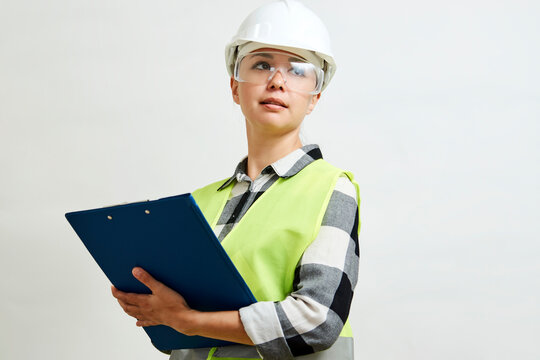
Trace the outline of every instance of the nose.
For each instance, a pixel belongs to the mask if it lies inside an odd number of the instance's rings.
[[[278,68],[269,78],[267,87],[270,89],[280,89],[282,90],[286,82],[285,77],[284,77],[280,68]]]

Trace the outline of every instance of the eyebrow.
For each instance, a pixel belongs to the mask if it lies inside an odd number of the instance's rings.
[[[306,62],[306,60],[296,57],[289,57],[289,61],[296,62]]]
[[[259,56],[267,58],[269,58],[273,59],[273,55],[266,53],[256,53],[252,55],[257,56]]]

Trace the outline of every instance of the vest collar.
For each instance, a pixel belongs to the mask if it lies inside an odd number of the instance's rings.
[[[312,162],[318,159],[322,159],[323,157],[319,147],[317,144],[309,144],[297,149],[263,169],[262,174],[266,173],[275,172],[279,177],[288,178],[295,175]],[[247,155],[238,164],[233,175],[222,185],[217,190],[219,191],[225,188],[238,178],[239,176],[246,175]]]

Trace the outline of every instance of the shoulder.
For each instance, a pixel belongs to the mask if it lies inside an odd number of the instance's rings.
[[[344,174],[338,178],[325,211],[321,226],[321,232],[334,234],[336,229],[344,230],[344,232],[353,236],[353,240],[356,239],[360,228],[360,198],[357,185],[354,181]]]
[[[360,192],[358,183],[354,179],[352,172],[342,170],[336,181],[327,207],[323,221],[323,225],[333,224],[333,226],[344,229],[348,232],[357,234],[360,229]]]
[[[326,216],[329,216],[338,218],[343,217],[347,214],[353,215],[358,211],[359,201],[359,194],[356,186],[348,176],[342,175],[337,180],[332,191],[326,210]]]
[[[336,174],[340,174],[347,177],[352,181],[354,180],[354,176],[353,173],[347,170],[342,169],[321,158],[315,161],[311,164],[309,165],[318,169],[316,170],[330,172]]]
[[[334,188],[334,192],[337,192],[343,195],[348,196],[356,200],[357,194],[357,190],[355,184],[353,183],[353,179],[352,179],[345,173],[343,173],[337,180]]]
[[[358,199],[359,195],[359,187],[352,172],[340,168],[333,165],[325,160],[321,159],[314,162],[320,170],[333,174],[333,176],[337,177],[334,190],[353,197]]]

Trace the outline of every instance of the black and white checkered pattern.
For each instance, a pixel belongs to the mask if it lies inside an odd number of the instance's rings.
[[[296,269],[292,294],[280,302],[259,302],[239,310],[246,331],[254,343],[259,354],[266,359],[289,359],[293,357],[312,353],[329,348],[337,339],[348,316],[354,289],[357,281],[359,258],[358,229],[359,221],[355,187],[347,177],[341,177],[338,181],[330,200],[317,237],[304,253]],[[214,230],[220,241],[233,229],[253,203],[280,177],[292,177],[313,161],[323,157],[318,145],[305,145],[265,168],[255,180],[251,180],[246,174],[247,157],[238,164],[234,174],[219,190],[236,181],[229,198]]]

